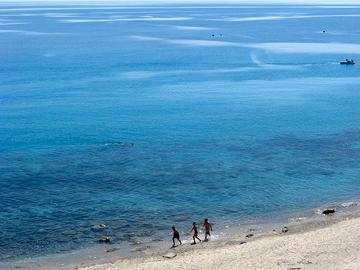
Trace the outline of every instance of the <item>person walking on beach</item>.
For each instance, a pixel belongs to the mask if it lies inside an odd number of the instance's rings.
[[[201,240],[198,236],[198,229],[196,223],[197,222],[193,222],[193,226],[191,232],[193,232],[193,239],[194,243],[193,241],[192,245],[196,244],[196,239],[200,240],[198,241],[201,242]]]
[[[175,243],[175,239],[177,239],[181,246],[182,244],[182,243],[180,239],[180,235],[178,231],[176,230],[175,226],[172,227],[173,235],[173,239],[172,237],[173,244],[172,248],[174,248],[176,246]]]
[[[209,223],[207,217],[204,221],[203,227],[205,228],[205,240],[203,241],[208,241],[208,236],[210,236],[210,234],[211,236],[210,231],[212,231],[212,225]]]

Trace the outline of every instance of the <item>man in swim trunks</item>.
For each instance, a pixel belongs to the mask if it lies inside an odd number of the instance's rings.
[[[212,231],[212,226],[208,221],[208,219],[205,219],[204,222],[203,226],[205,229],[205,240],[203,241],[208,241],[208,236],[210,236],[210,231]]]
[[[173,234],[173,239],[172,237],[173,242],[173,246],[172,246],[174,249],[175,245],[175,239],[177,239],[181,246],[182,244],[182,243],[180,239],[179,233],[176,229],[174,225],[172,228]]]
[[[196,244],[196,240],[194,239],[198,239],[201,243],[201,240],[198,236],[198,229],[196,223],[197,222],[193,222],[193,226],[191,232],[193,232],[193,239],[194,243],[193,241],[192,245]]]

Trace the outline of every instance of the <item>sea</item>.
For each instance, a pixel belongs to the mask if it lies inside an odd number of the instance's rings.
[[[21,5],[1,4],[0,12],[0,262],[8,267],[19,267],[16,262],[85,250],[119,247],[131,254],[141,252],[158,243],[171,246],[171,226],[176,226],[184,239],[191,238],[189,233],[193,220],[200,224],[206,217],[213,225],[215,235],[227,229],[248,229],[247,224],[267,223],[314,215],[324,206],[338,207],[356,205],[360,197],[360,62],[360,6],[212,5],[172,5],[140,6],[96,5]],[[97,241],[103,236],[111,237],[111,244],[102,244]],[[355,65],[341,65],[340,61],[354,58]],[[96,224],[105,224],[107,228],[97,229]]]

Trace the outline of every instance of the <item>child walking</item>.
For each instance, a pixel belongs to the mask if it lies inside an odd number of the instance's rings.
[[[173,239],[172,237],[173,245],[172,247],[174,248],[176,246],[175,243],[175,239],[177,239],[181,246],[182,244],[182,243],[180,239],[180,235],[178,231],[176,230],[175,226],[172,227],[173,235]]]
[[[191,232],[193,232],[193,239],[194,243],[193,241],[192,245],[196,244],[196,239],[200,240],[198,241],[201,242],[201,240],[198,236],[198,229],[196,223],[197,222],[193,222],[193,226]]]
[[[209,223],[207,217],[204,221],[203,227],[205,228],[205,240],[203,241],[208,241],[208,236],[210,236],[210,231],[212,231],[212,225]]]

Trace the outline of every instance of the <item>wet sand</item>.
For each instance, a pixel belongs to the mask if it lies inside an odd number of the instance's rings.
[[[213,241],[192,246],[188,244],[183,245],[171,250],[167,250],[142,257],[122,259],[108,263],[89,266],[79,266],[75,269],[84,270],[152,270],[185,269],[198,270],[227,269],[225,270],[253,269],[359,269],[360,263],[360,218],[358,214],[340,218],[336,216],[325,217],[319,220],[290,224],[286,233],[281,232],[281,228],[266,233],[248,232],[255,235],[249,238],[244,235],[237,236],[232,239]],[[176,256],[170,259],[162,256],[166,254]]]

